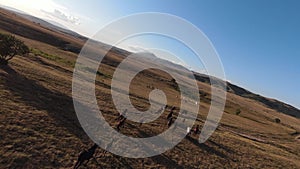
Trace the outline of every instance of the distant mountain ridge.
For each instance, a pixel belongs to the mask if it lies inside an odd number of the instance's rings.
[[[240,96],[243,97],[258,101],[262,103],[268,107],[282,113],[287,114],[294,117],[300,118],[300,110],[292,106],[280,101],[274,99],[270,99],[257,94],[251,92],[235,85],[228,82],[227,81],[227,86],[229,89],[228,91],[235,94]]]
[[[58,31],[63,33],[68,34],[72,36],[76,37],[83,40],[87,40],[88,38],[66,28],[62,25],[53,21],[48,20],[46,21],[36,17],[26,14],[18,14],[21,16],[31,21],[39,24],[44,27],[46,27],[50,29]]]
[[[257,94],[251,92],[245,89],[233,84],[229,82],[227,82],[227,92],[229,92],[245,98],[251,99],[259,102],[270,108],[282,113],[287,114],[294,117],[300,118],[300,110],[290,105],[280,101],[273,99],[267,98]],[[198,72],[194,72],[195,78],[199,81],[206,83],[210,83],[209,77],[207,75],[196,73]]]

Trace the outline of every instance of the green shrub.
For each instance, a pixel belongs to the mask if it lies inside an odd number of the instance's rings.
[[[238,108],[235,113],[237,115],[239,115],[241,112],[240,108],[239,110]]]
[[[29,53],[29,48],[20,40],[16,38],[13,35],[5,34],[0,33],[0,63],[1,65],[5,65],[9,63],[7,62],[12,59],[14,56],[19,55],[24,55]]]
[[[35,56],[39,56],[44,58],[50,60],[61,63],[74,67],[75,66],[75,62],[73,61],[71,61],[59,56],[50,54],[47,53],[34,48],[30,49],[30,52],[34,54]]]
[[[275,122],[278,123],[282,122],[281,121],[279,118],[275,118]]]

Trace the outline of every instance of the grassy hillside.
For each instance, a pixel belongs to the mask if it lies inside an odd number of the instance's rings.
[[[17,56],[6,66],[0,67],[0,146],[0,168],[71,168],[74,164],[80,151],[90,147],[93,143],[86,135],[79,124],[74,110],[71,93],[72,73],[78,50],[83,45],[84,41],[63,33],[52,31],[35,23],[29,21],[0,8],[0,32],[12,33],[24,41],[32,50],[28,57]],[[226,106],[221,123],[217,130],[206,143],[200,144],[196,141],[197,137],[193,136],[185,139],[173,149],[154,157],[142,159],[133,159],[121,157],[108,153],[97,159],[97,162],[92,160],[84,168],[99,168],[99,164],[104,168],[300,168],[300,119],[288,115],[290,110],[295,110],[299,115],[299,111],[283,103],[255,95],[239,87],[229,84]],[[168,98],[168,105],[178,105],[179,99],[175,96],[179,93],[173,86],[172,79],[169,75],[155,69],[141,72],[131,83],[130,97],[134,105],[141,110],[147,109],[149,105],[148,94],[154,88],[159,88],[165,91]],[[120,49],[114,48],[105,58],[98,72],[96,82],[96,94],[99,107],[104,113],[105,118],[112,126],[116,125],[115,119],[118,113],[114,107],[110,92],[111,77],[116,67],[129,53]],[[152,123],[146,124],[139,128],[137,123],[129,122],[121,132],[134,137],[140,137],[151,136],[166,130],[165,119],[169,109],[163,115]],[[197,76],[199,89],[202,98],[198,117],[195,125],[203,126],[209,108],[210,96],[210,85],[204,76]],[[99,157],[104,151],[99,148],[96,153]],[[69,50],[66,45],[72,46],[75,50]],[[143,66],[136,63],[132,63],[136,66]],[[279,124],[275,119],[280,119]]]

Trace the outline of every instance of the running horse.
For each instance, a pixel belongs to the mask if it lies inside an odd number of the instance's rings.
[[[82,151],[79,155],[78,158],[78,159],[74,167],[74,169],[78,169],[86,160],[87,162],[88,163],[91,158],[93,158],[94,155],[96,150],[98,147],[97,143],[96,145],[95,143],[92,147],[87,150]]]

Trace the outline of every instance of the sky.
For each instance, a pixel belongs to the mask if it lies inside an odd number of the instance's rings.
[[[0,0],[0,5],[10,6],[41,18],[57,22],[83,35],[90,37],[106,25],[122,17],[142,12],[158,12],[171,14],[182,18],[193,24],[205,34],[214,46],[222,62],[225,72],[227,80],[251,91],[267,97],[274,98],[300,108],[300,70],[299,66],[300,62],[300,1],[294,0],[288,0],[284,1],[280,0],[246,0],[242,1],[236,0],[228,0],[224,1],[210,0],[189,1],[177,0],[143,0],[145,1],[131,0],[126,1],[120,0],[88,0],[82,1],[66,0],[62,1],[58,0]],[[166,50],[174,50],[176,54],[181,56],[177,60],[174,58],[167,58],[177,63],[190,66],[200,72],[203,65],[201,62],[194,62],[190,60],[192,54],[191,51],[178,47],[179,44],[167,38],[148,35],[143,37],[137,37],[126,41],[128,42],[119,45],[129,50],[139,51],[159,47]],[[155,41],[161,43],[152,43]],[[185,61],[191,61],[186,64]]]

